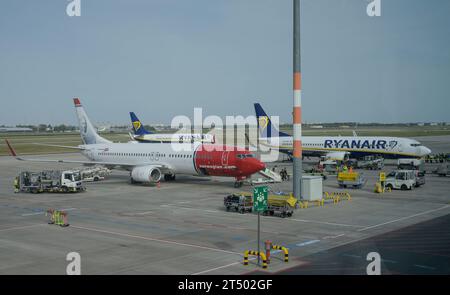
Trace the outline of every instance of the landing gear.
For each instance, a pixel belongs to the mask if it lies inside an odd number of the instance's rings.
[[[164,174],[164,180],[167,181],[174,181],[176,177],[175,174]]]
[[[242,187],[243,183],[242,181],[237,181],[234,183],[234,187],[237,188],[238,188]]]

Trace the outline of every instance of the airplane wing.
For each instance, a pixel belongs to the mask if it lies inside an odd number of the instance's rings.
[[[11,145],[7,139],[4,139],[7,145],[11,155],[20,161],[42,162],[55,163],[71,163],[87,165],[101,165],[111,167],[121,167],[127,170],[133,167],[142,166],[152,166],[156,167],[160,169],[164,172],[167,171],[167,172],[171,171],[171,167],[162,163],[158,163],[144,162],[138,164],[134,163],[130,163],[116,162],[113,161],[109,162],[104,162],[85,160],[86,161],[80,160],[76,160],[54,159],[30,158],[25,158],[18,156],[14,149]],[[70,147],[72,148],[76,148],[81,150],[85,150],[85,148],[79,147]]]

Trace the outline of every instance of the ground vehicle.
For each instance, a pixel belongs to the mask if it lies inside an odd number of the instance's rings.
[[[437,170],[437,174],[440,176],[445,176],[450,174],[450,163],[446,163],[441,165],[440,165],[438,169]]]
[[[425,184],[425,172],[421,171],[416,171],[416,182],[415,186],[418,187]]]
[[[330,174],[333,174],[337,172],[338,170],[338,164],[336,161],[332,160],[327,160],[325,161],[320,161],[319,164],[319,169],[321,169],[326,172]]]
[[[416,184],[417,180],[416,181],[415,171],[411,170],[397,170],[390,172],[386,177],[385,186],[388,188],[393,189],[410,190],[414,188]]]
[[[367,156],[362,159],[364,160],[359,160],[357,163],[356,168],[366,169],[373,170],[379,170],[383,169],[384,165],[384,159],[373,156]]]
[[[293,214],[297,203],[297,199],[290,195],[269,195],[268,198],[268,205],[267,210],[262,213],[265,215],[271,215],[269,216],[277,215],[283,218],[286,217],[291,217]]]
[[[50,170],[46,171],[38,172],[33,172],[25,171],[20,173],[18,177],[19,179],[18,183],[19,191],[24,192],[38,193],[45,192],[79,192],[85,190],[85,186],[82,184],[80,172],[75,170],[76,171],[69,171]]]
[[[419,159],[398,159],[398,169],[401,170],[412,170],[425,171],[424,167],[424,163],[423,160]]]
[[[362,173],[356,172],[339,172],[337,178],[338,183],[339,187],[344,188],[348,187],[357,188],[361,188],[367,181],[367,180],[363,175]]]
[[[81,177],[82,180],[86,182],[94,181],[94,182],[106,179],[104,178],[112,172],[107,168],[103,167],[91,167],[93,168],[88,168],[80,169]]]
[[[225,205],[227,211],[229,211],[233,210],[237,212],[243,213],[248,212],[252,212],[253,206],[253,196],[249,194],[245,194],[241,193],[243,194],[232,194],[225,197],[224,198],[224,207]]]

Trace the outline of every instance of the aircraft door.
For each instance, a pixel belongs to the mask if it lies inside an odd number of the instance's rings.
[[[224,151],[223,153],[222,151],[222,164],[223,166],[227,166],[228,165],[228,161],[229,153],[228,151]]]

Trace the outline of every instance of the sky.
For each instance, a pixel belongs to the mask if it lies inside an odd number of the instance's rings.
[[[70,17],[65,13],[69,0],[1,0],[0,8],[0,125],[33,124],[76,124],[72,98],[79,96],[93,122],[129,124],[128,112],[134,110],[145,124],[170,123],[175,115],[193,116],[193,107],[203,107],[203,116],[253,115],[253,102],[260,102],[270,115],[279,115],[281,122],[291,122],[292,96],[292,0],[81,0],[81,17]],[[450,121],[450,0],[381,0],[381,17],[368,17],[366,7],[372,0],[301,0],[302,116],[304,122],[421,122]]]

